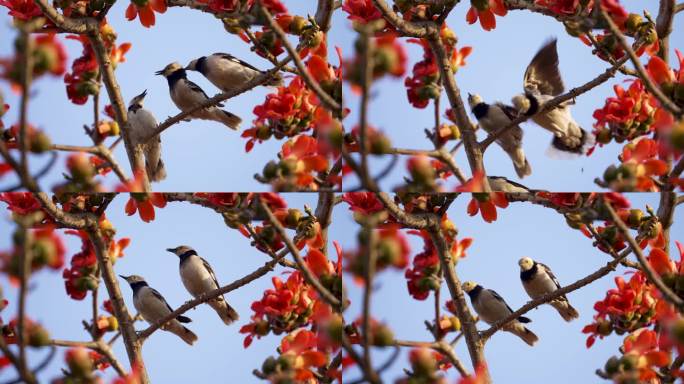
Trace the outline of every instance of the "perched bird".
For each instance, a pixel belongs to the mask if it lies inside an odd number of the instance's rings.
[[[564,87],[558,65],[557,40],[554,38],[547,42],[536,54],[526,69],[524,77],[524,94],[515,95],[512,99],[513,105],[522,113],[528,116],[532,116],[532,120],[541,127],[553,133],[552,147],[566,153],[578,155],[586,153],[586,150],[594,144],[595,139],[592,134],[581,128],[571,115],[570,106],[574,104],[574,100],[569,100],[550,110],[542,113],[536,114],[544,104],[564,92]]]
[[[175,248],[168,248],[167,251],[173,253],[180,258],[179,267],[182,282],[191,295],[196,298],[204,293],[218,289],[220,287],[214,272],[208,262],[199,256],[195,250],[187,246],[182,245]],[[237,320],[239,317],[236,311],[228,304],[223,296],[220,296],[207,302],[218,314],[224,323],[228,325]]]
[[[163,180],[166,176],[166,172],[164,164],[161,158],[161,140],[159,135],[150,139],[158,124],[156,119],[152,113],[143,106],[144,99],[147,94],[147,89],[144,92],[136,96],[130,101],[128,109],[128,119],[131,129],[131,138],[135,145],[141,145],[145,158],[145,165],[149,180],[155,182]]]
[[[151,324],[157,322],[174,311],[160,293],[154,289],[148,286],[147,282],[140,276],[136,275],[127,276],[119,275],[128,282],[133,292],[133,302],[136,309],[147,322]],[[187,344],[192,345],[198,338],[194,333],[181,324],[191,322],[190,318],[181,315],[163,325],[161,328],[173,333],[183,339]]]
[[[470,280],[462,284],[463,290],[468,294],[471,300],[472,304],[480,319],[491,325],[513,313],[513,310],[509,307],[501,296],[491,289],[486,289]],[[521,316],[504,325],[502,329],[514,334],[524,340],[528,345],[533,346],[538,340],[538,336],[525,327],[522,323],[528,323],[532,321],[529,318]]]
[[[506,126],[513,120],[518,117],[518,113],[513,107],[505,105],[499,102],[492,104],[485,103],[479,95],[475,94],[468,94],[468,102],[472,112],[475,116],[480,126],[487,132],[491,134]],[[526,158],[522,147],[523,131],[517,124],[499,136],[496,141],[499,146],[508,154],[512,161],[517,174],[521,179],[531,174],[531,166]]]
[[[265,72],[229,54],[223,53],[215,53],[208,56],[203,56],[193,60],[184,69],[200,72],[214,85],[224,92],[230,92],[240,88],[257,76]],[[282,78],[277,73],[264,85],[277,86],[282,85]]]
[[[540,297],[553,292],[560,288],[560,284],[548,266],[537,262],[528,257],[524,257],[519,260],[520,271],[520,278],[525,290],[532,299]],[[579,317],[577,310],[571,306],[566,296],[564,295],[548,303],[556,309],[565,321],[569,322]]]
[[[154,74],[159,75],[163,75],[168,81],[171,98],[177,107],[183,111],[186,111],[193,108],[209,99],[207,95],[198,85],[187,79],[187,75],[185,70],[178,62],[173,62]],[[193,118],[220,122],[232,129],[237,129],[241,121],[239,117],[227,111],[220,109],[223,105],[219,103],[217,106],[213,106],[196,111],[190,115]]]

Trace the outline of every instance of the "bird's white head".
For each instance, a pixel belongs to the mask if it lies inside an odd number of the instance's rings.
[[[144,278],[138,275],[132,275],[128,276],[122,275],[118,275],[125,280],[131,285],[136,283],[145,282]]]
[[[167,251],[173,253],[177,256],[180,256],[189,251],[193,251],[193,248],[189,247],[191,246],[182,245],[174,248],[168,248]]]
[[[518,263],[520,267],[521,271],[525,271],[529,270],[534,266],[534,262],[531,258],[527,257],[524,257],[520,259]]]
[[[469,92],[468,97],[468,103],[471,108],[483,102],[483,101],[482,97],[478,94],[470,94]]]
[[[514,96],[511,101],[514,106],[518,111],[522,113],[526,113],[530,108],[531,107],[529,99],[524,95],[523,94],[519,94],[519,95]]]
[[[190,61],[185,68],[185,70],[188,70],[197,71],[197,65],[198,59],[193,59],[195,60]]]
[[[475,282],[471,281],[467,281],[462,284],[462,289],[467,293],[473,290],[477,285]]]
[[[162,75],[165,77],[167,77],[178,70],[183,69],[183,67],[177,62],[172,62],[162,69],[162,70],[155,72],[156,75]]]
[[[145,98],[147,94],[147,90],[145,90],[140,94],[131,99],[130,104],[129,102],[129,107],[134,105],[138,105],[142,106]]]

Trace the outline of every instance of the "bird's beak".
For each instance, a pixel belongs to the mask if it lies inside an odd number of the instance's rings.
[[[468,93],[468,97],[469,99],[472,98],[472,94]]]
[[[175,254],[175,248],[167,248],[166,251],[170,252]]]
[[[119,277],[123,278],[124,280],[128,280],[128,276],[123,275],[119,275]]]
[[[156,71],[155,74],[156,75],[163,75],[164,70],[158,70],[160,71]]]
[[[147,94],[147,90],[144,90],[141,94],[137,96],[137,97],[141,99],[141,100],[145,98]]]

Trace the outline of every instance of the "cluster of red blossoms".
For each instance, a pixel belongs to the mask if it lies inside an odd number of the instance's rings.
[[[633,80],[627,90],[617,84],[614,88],[616,96],[607,99],[604,107],[595,111],[593,116],[596,120],[594,132],[600,145],[605,144],[614,139],[619,143],[625,140],[632,140],[640,136],[649,134],[653,132],[665,133],[668,128],[672,126],[673,118],[666,110],[661,107],[657,99],[647,91],[641,79]],[[680,96],[684,87],[684,55],[677,50],[677,55],[680,64],[678,71],[674,71],[658,56],[652,56],[646,67],[649,75],[668,97],[676,103],[684,105],[684,99]]]
[[[440,271],[441,271],[440,261],[433,242],[428,233],[424,230],[412,230],[407,233],[422,237],[424,243],[424,247],[422,252],[413,257],[412,268],[406,269],[405,274],[409,293],[415,300],[425,300],[428,296],[430,291],[434,291],[440,287],[441,277]],[[450,234],[446,239],[451,248],[451,255],[456,263],[461,258],[466,256],[465,252],[472,242],[472,238],[465,238],[460,241]],[[442,226],[445,227],[453,226],[453,223],[445,216],[443,220]],[[445,231],[445,233],[450,233],[450,231]]]
[[[375,80],[387,75],[397,78],[403,77],[406,71],[407,55],[405,50],[398,39],[397,33],[393,31],[387,31],[385,32],[380,32],[371,39],[371,63],[373,64],[372,75],[372,79]],[[356,85],[361,85],[362,79],[362,69],[360,52],[361,44],[356,44],[357,53],[354,59],[344,63],[345,73],[345,79]]]
[[[409,257],[411,249],[408,240],[398,224],[388,223],[377,229],[377,241],[375,245],[376,263],[375,270],[379,272],[391,267],[402,270],[408,265]],[[368,244],[362,244],[357,250],[344,252],[344,258],[347,260],[345,270],[349,272],[355,277],[356,281],[364,281],[365,273],[366,256],[368,253]]]
[[[668,167],[666,162],[659,158],[659,143],[654,140],[643,137],[631,142],[624,147],[622,153],[619,158],[622,162],[619,166],[611,165],[604,173],[604,183],[613,190],[622,192],[629,191],[658,191],[659,189],[654,178],[668,173]]]
[[[424,49],[423,60],[415,64],[412,71],[412,76],[405,78],[405,85],[407,89],[408,100],[415,108],[425,108],[428,104],[430,99],[434,99],[438,97],[440,92],[439,77],[439,69],[434,56],[427,41],[423,39],[407,39],[408,42],[421,45]],[[443,24],[440,33],[441,38],[446,50],[451,66],[452,72],[456,72],[461,66],[465,65],[465,59],[472,51],[472,47],[467,46],[457,50],[456,45],[457,40],[453,31]]]
[[[328,361],[328,352],[319,345],[318,336],[313,332],[304,329],[300,329],[291,333],[282,339],[279,349],[280,355],[276,358],[272,356],[266,359],[262,365],[262,372],[268,379],[271,383],[292,382],[315,382],[315,373],[314,369],[324,367]],[[336,372],[329,372],[330,377],[335,377]]]
[[[82,35],[73,35],[66,38],[78,41],[83,45],[83,51],[81,57],[75,59],[72,65],[71,71],[65,75],[64,80],[66,84],[67,96],[74,104],[81,105],[85,104],[89,95],[96,95],[99,91],[99,83],[98,81],[99,69],[96,57],[88,38]],[[104,21],[100,28],[101,35],[113,66],[125,61],[125,54],[131,48],[131,43],[124,43],[116,46],[116,34],[112,27]]]
[[[40,34],[30,37],[33,41],[32,61],[33,65],[32,77],[34,80],[44,75],[62,76],[66,69],[67,54],[63,44],[59,41],[54,33],[48,34]],[[0,58],[0,77],[10,81],[13,87],[17,89],[21,88],[22,58],[20,54],[7,58]],[[26,44],[18,40],[14,44]]]
[[[244,346],[248,347],[255,337],[260,338],[272,332],[277,335],[288,333],[311,324],[323,313],[329,312],[329,306],[317,298],[317,292],[307,284],[299,271],[294,271],[284,283],[278,276],[272,278],[274,288],[266,290],[260,300],[253,302],[251,309],[255,312],[251,317],[251,322],[245,325],[240,329],[240,333],[247,334],[244,341]]]
[[[448,380],[439,372],[448,369],[451,365],[446,358],[440,353],[427,348],[416,348],[409,351],[409,360],[411,367],[411,373],[410,377],[402,378],[396,381],[396,384],[409,384],[417,382],[423,383],[442,384],[447,384]]]

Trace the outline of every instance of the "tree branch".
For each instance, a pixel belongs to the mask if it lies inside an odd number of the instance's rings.
[[[131,366],[136,365],[139,367],[140,378],[143,383],[149,383],[149,378],[146,371],[141,349],[141,343],[135,332],[133,321],[123,299],[111,261],[106,243],[98,227],[92,226],[87,229],[88,235],[92,243],[98,262],[99,267],[113,307],[115,315],[120,324],[121,332]]]
[[[612,218],[613,221],[622,235],[627,241],[639,261],[642,269],[648,278],[658,289],[666,300],[676,307],[680,312],[684,312],[684,301],[667,287],[652,267],[644,255],[641,248],[629,232],[629,229],[616,213],[609,203],[605,203],[604,206]]]
[[[294,61],[300,75],[306,84],[308,88],[315,92],[316,95],[325,107],[333,113],[336,117],[340,117],[342,113],[342,108],[339,103],[335,100],[326,92],[321,88],[319,83],[313,78],[302,61],[298,53],[290,43],[285,33],[275,20],[268,10],[264,6],[260,6],[259,8],[262,14],[266,19],[269,26],[276,34],[281,41],[288,53],[290,58]]]
[[[655,85],[636,54],[626,40],[624,36],[610,16],[599,6],[597,8],[603,18],[606,22],[608,27],[613,34],[617,38],[620,45],[625,51],[635,67],[638,73],[640,78],[650,93],[654,95],[657,98],[661,105],[674,115],[678,117],[682,117],[682,110],[668,98],[656,84]]]
[[[323,300],[333,307],[334,311],[339,311],[341,304],[340,299],[335,297],[332,293],[325,288],[309,268],[299,252],[299,250],[288,235],[284,228],[273,214],[269,207],[259,198],[258,203],[260,207],[265,213],[270,223],[276,230],[294,258],[304,278],[308,284],[314,287]]]

